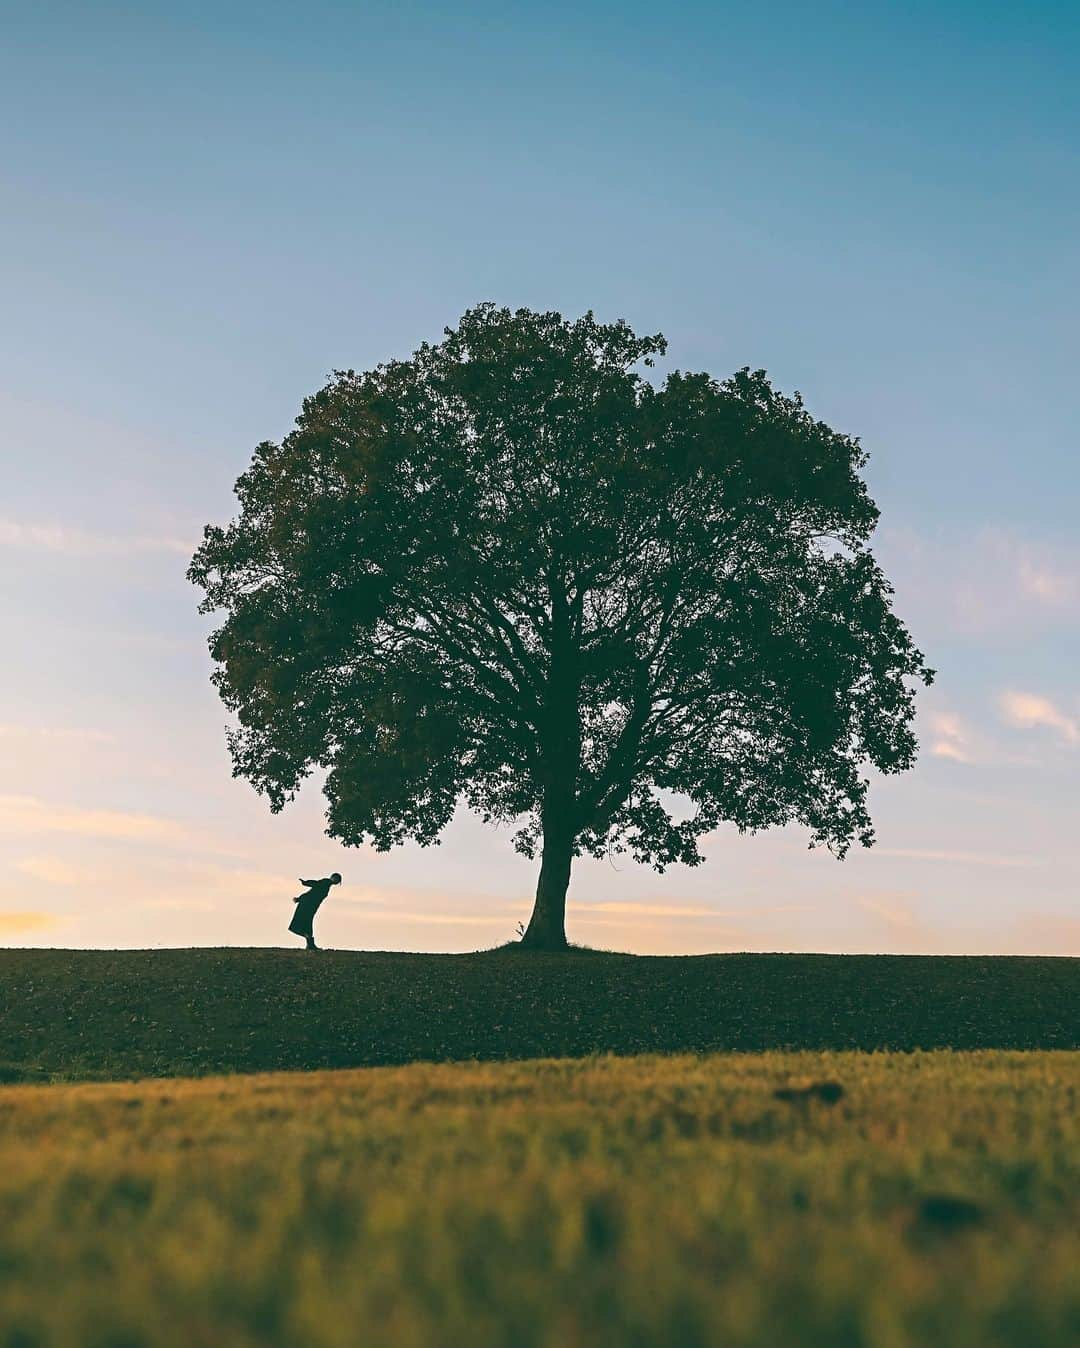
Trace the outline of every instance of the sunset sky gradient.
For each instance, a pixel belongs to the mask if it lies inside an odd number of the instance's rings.
[[[6,638],[0,689],[0,945],[283,945],[298,876],[342,871],[345,882],[319,915],[327,945],[461,951],[507,940],[528,911],[535,867],[512,853],[508,835],[462,816],[436,850],[346,851],[324,838],[316,788],[277,818],[230,772],[196,596],[183,574],[203,524],[232,514],[231,486],[259,440],[286,434],[302,400],[333,371],[406,354],[482,299],[615,318],[669,337],[670,365],[722,374],[758,365],[837,429],[863,437],[883,521],[877,545],[903,615],[940,676],[921,704],[922,758],[915,772],[872,789],[880,845],[843,863],[810,851],[797,829],[749,839],[723,830],[706,841],[707,865],[657,875],[626,860],[578,863],[571,891],[570,939],[634,951],[791,950],[1080,954],[1080,455],[1077,451],[1080,258],[1080,7],[1056,3],[726,4],[52,4],[8,11],[0,61],[3,153],[0,360],[0,606]]]

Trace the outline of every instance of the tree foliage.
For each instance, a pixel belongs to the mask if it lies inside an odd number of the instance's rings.
[[[545,854],[531,934],[536,944],[559,944],[571,856],[624,850],[652,866],[700,862],[699,839],[726,819],[746,831],[797,821],[838,854],[873,839],[865,772],[899,773],[915,761],[913,682],[932,676],[892,606],[892,589],[868,548],[878,514],[860,475],[866,458],[856,439],[836,433],[749,368],[724,381],[678,371],[655,383],[644,372],[666,343],[617,324],[483,305],[469,311],[443,341],[365,373],[339,372],[304,404],[294,430],[279,444],[263,442],[236,487],[241,511],[228,527],[208,527],[189,574],[206,591],[202,610],[226,615],[210,641],[218,690],[238,723],[230,738],[234,767],[280,809],[314,768],[324,770],[329,832],[349,844],[434,843],[462,800],[488,820],[515,822],[518,849]]]

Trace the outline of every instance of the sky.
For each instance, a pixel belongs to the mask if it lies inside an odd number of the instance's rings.
[[[232,485],[261,439],[280,439],[330,371],[407,355],[481,300],[616,319],[669,338],[669,365],[723,375],[758,366],[836,429],[862,437],[882,518],[875,550],[896,586],[896,604],[939,677],[920,701],[920,764],[871,788],[879,845],[838,862],[794,828],[747,838],[724,828],[705,841],[706,864],[657,874],[628,860],[577,863],[570,896],[569,937],[592,946],[656,953],[763,950],[1080,954],[1080,472],[1077,362],[1080,333],[1080,6],[1062,3],[592,3],[18,4],[0,2],[0,231],[0,624],[0,944],[65,946],[284,945],[298,877],[342,872],[345,882],[319,914],[318,937],[327,946],[452,951],[500,944],[527,915],[536,874],[508,837],[462,814],[436,849],[345,850],[325,836],[316,787],[278,817],[230,769],[197,599],[183,572],[204,525],[233,515]]]

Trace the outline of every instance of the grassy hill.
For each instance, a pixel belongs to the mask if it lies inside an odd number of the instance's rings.
[[[525,954],[512,948],[464,956],[232,949],[103,952],[51,950],[0,951],[0,1081],[137,1077],[389,1065],[421,1060],[514,1059],[612,1053],[787,1049],[1074,1048],[1080,1046],[1080,960],[1060,958],[727,955],[672,958],[573,952],[563,955]]]
[[[1080,1313],[1078,1193],[1080,1189],[1080,1060],[1074,1053],[983,1053],[676,1056],[412,1066],[364,1071],[98,1084],[0,1087],[0,1337],[8,1348],[449,1348],[1043,1348],[1074,1348]]]

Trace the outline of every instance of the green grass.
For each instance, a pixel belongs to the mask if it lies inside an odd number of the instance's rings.
[[[513,949],[463,956],[221,949],[113,952],[28,950],[0,952],[0,1080],[52,1080],[314,1069],[446,1060],[490,1060],[614,1053],[787,1049],[1072,1048],[1080,1046],[1080,959],[1044,958],[733,955],[683,958],[639,957],[575,952],[565,955],[524,954]]]
[[[439,1065],[345,1072],[0,1089],[0,1345],[17,1348],[644,1348],[1071,1348],[1080,1332],[1080,1057],[1064,1052],[722,1055]],[[800,1091],[820,1080],[838,1082],[844,1093],[832,1106]]]

